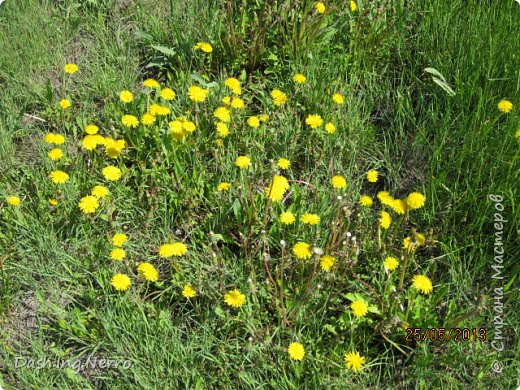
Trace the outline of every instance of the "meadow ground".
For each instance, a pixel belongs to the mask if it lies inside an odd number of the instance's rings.
[[[325,1],[132,0],[6,1],[0,5],[0,385],[3,389],[160,389],[513,389],[519,387],[520,361],[518,281],[520,106],[520,6],[515,2],[425,0]]]

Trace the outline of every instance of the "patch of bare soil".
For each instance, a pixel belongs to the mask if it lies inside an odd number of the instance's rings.
[[[35,296],[27,295],[22,298],[18,304],[14,305],[12,310],[1,328],[4,340],[7,345],[15,349],[18,349],[24,345],[27,338],[38,331],[38,310],[40,305]],[[46,322],[44,318],[42,322]]]

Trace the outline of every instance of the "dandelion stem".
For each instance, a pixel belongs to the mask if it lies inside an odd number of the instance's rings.
[[[385,335],[382,331],[379,331],[380,335],[387,341],[402,353],[406,356],[409,356],[410,354],[406,352],[397,344],[391,340],[387,337]]]

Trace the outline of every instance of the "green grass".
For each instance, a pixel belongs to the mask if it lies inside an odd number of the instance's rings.
[[[518,268],[514,262],[518,246],[518,117],[520,81],[518,20],[520,8],[516,3],[490,4],[474,1],[359,2],[360,12],[352,13],[342,1],[331,3],[316,35],[303,30],[309,24],[281,5],[261,17],[261,0],[233,9],[237,41],[229,41],[225,2],[208,1],[174,2],[100,0],[59,2],[29,0],[18,4],[8,0],[0,6],[0,324],[0,385],[4,388],[218,388],[347,389],[514,388],[518,386]],[[156,127],[127,130],[119,124],[122,114],[144,112],[150,98],[142,94],[141,81],[151,76],[178,92],[169,117],[160,121],[163,130],[175,116],[186,115],[198,128],[182,142],[173,142]],[[378,228],[379,201],[368,211],[355,206],[360,194],[375,195],[385,189],[398,199],[416,191],[426,194],[426,205],[405,219],[391,211],[394,222],[388,233]],[[247,109],[234,115],[230,136],[217,149],[212,113],[227,93],[222,81],[229,76],[241,77]],[[487,328],[487,342],[404,342],[403,320],[413,327]],[[53,359],[101,358],[130,360],[131,368],[37,369],[14,367],[16,356]],[[102,133],[128,142],[122,157],[112,160],[100,152],[87,152],[79,147],[86,123],[97,123]],[[488,195],[503,195],[505,258],[502,285],[493,280],[494,206]],[[315,263],[298,261],[290,253],[296,241],[306,241],[337,256],[340,267],[326,274]],[[292,180],[289,200],[283,205],[267,202],[265,192],[280,157],[291,159],[291,169],[280,173]],[[493,288],[504,286],[505,351],[497,354],[488,341],[494,336]],[[111,196],[91,218],[82,214],[77,204],[97,183],[109,186]],[[391,295],[381,263],[387,255],[396,255],[402,263],[391,280],[396,286],[403,264],[408,261],[403,290]],[[280,225],[276,216],[288,209],[299,215],[312,211],[323,219],[318,227]],[[50,161],[43,138],[48,131],[66,135],[64,160]],[[110,237],[121,230],[129,236],[127,263],[110,260]],[[157,257],[158,246],[172,240],[187,242],[188,255],[170,261]],[[304,117],[314,112],[337,124],[335,135],[309,130]],[[355,293],[381,312],[353,319],[348,294]],[[434,282],[432,295],[416,297],[409,284],[414,274],[427,274]],[[411,256],[401,249],[403,239],[414,230],[425,233],[428,242]],[[196,105],[187,98],[187,86],[210,82],[210,101]],[[357,349],[368,361],[358,374],[344,367],[343,354]],[[155,265],[161,280],[150,284],[136,276],[136,265],[145,261]],[[236,287],[247,296],[247,304],[236,310],[225,305],[222,294]],[[130,274],[133,285],[125,293],[117,293],[109,282],[117,272]],[[108,184],[99,171],[109,163],[122,167],[123,180]],[[291,362],[286,350],[292,341],[300,341],[307,351],[303,362]],[[47,175],[58,167],[71,175],[59,194]],[[274,87],[290,93],[289,103],[280,108],[273,106],[269,94]],[[436,68],[455,92],[452,97],[433,81],[426,68]],[[257,130],[244,124],[248,115],[269,114],[269,120]],[[336,173],[347,177],[348,189],[333,192],[329,179]],[[250,155],[254,167],[245,173],[233,165],[237,155]],[[254,51],[250,49],[263,19],[271,26]],[[127,107],[118,101],[119,90],[130,89],[137,99]],[[192,51],[198,40],[213,43],[212,56]],[[507,115],[496,110],[499,99],[511,99],[515,109]],[[81,71],[69,78],[61,70],[68,61],[78,63]],[[180,293],[187,282],[197,288],[198,296],[188,301]],[[63,97],[70,97],[75,107],[63,113],[56,105]],[[374,185],[364,180],[368,169],[378,169],[381,178]],[[346,98],[344,106],[334,106],[329,95],[340,90]],[[291,75],[304,72],[308,83],[295,87]],[[23,199],[20,207],[12,207],[3,200],[14,194]],[[501,375],[490,371],[494,359],[505,363]],[[280,271],[284,274],[284,305],[279,301]],[[228,192],[214,190],[221,181],[233,184]],[[347,230],[356,236],[359,249],[346,236]],[[57,207],[49,207],[48,198],[60,199]],[[314,2],[292,1],[293,8]],[[397,299],[406,306],[401,313]]]

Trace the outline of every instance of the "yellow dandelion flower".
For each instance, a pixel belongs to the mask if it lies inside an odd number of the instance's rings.
[[[228,136],[229,134],[229,130],[228,126],[224,123],[222,122],[218,122],[216,125],[216,130],[219,137],[224,138]]]
[[[118,291],[126,291],[131,285],[131,281],[129,277],[127,275],[123,274],[117,274],[115,275],[114,275],[111,281],[111,285]]]
[[[311,127],[313,129],[315,129],[319,127],[323,124],[323,120],[321,116],[316,114],[312,114],[308,115],[305,121],[305,123]]]
[[[178,120],[174,120],[174,121],[169,122],[169,126],[170,130],[173,134],[183,134],[183,122],[182,122]]]
[[[168,107],[157,104],[153,104],[149,109],[149,113],[153,115],[162,116],[170,115],[171,111]]]
[[[405,237],[403,241],[403,248],[410,252],[415,250],[416,248],[415,244],[412,241],[411,237]]]
[[[506,99],[502,99],[498,104],[498,109],[503,113],[508,113],[513,109],[513,105],[510,101]]]
[[[415,289],[424,294],[429,294],[433,291],[433,287],[431,279],[424,275],[415,275],[412,280],[413,286]]]
[[[283,176],[276,175],[270,184],[266,189],[267,196],[274,202],[279,202],[282,200],[285,193],[289,187],[289,183],[287,179]]]
[[[280,217],[279,217],[282,224],[287,224],[285,225],[291,224],[295,222],[295,217],[293,213],[291,212],[284,212],[280,214]]]
[[[274,105],[279,106],[280,106],[286,103],[287,99],[287,95],[283,92],[281,90],[275,89],[271,91],[271,95]]]
[[[411,192],[406,199],[406,203],[407,207],[411,210],[417,209],[423,207],[425,203],[426,197],[422,194],[418,192]]]
[[[387,229],[390,227],[392,220],[392,219],[389,213],[385,211],[381,211],[380,214],[380,220],[379,218],[380,225],[383,229]]]
[[[70,100],[66,99],[62,99],[61,101],[60,99],[59,105],[62,109],[66,109],[70,108],[72,104]]]
[[[51,206],[57,206],[58,204],[58,200],[56,199],[49,199],[48,201]]]
[[[119,248],[114,248],[110,253],[110,255],[111,259],[116,260],[122,260],[126,257],[126,253],[123,249]]]
[[[54,137],[54,144],[59,145],[63,144],[65,141],[65,137],[63,135],[59,134],[55,134]]]
[[[148,281],[152,282],[156,282],[158,279],[158,271],[151,263],[145,262],[142,263],[137,266],[138,275]]]
[[[260,122],[258,117],[256,116],[252,116],[248,118],[247,123],[250,127],[255,128],[256,128],[260,126]]]
[[[280,158],[277,163],[277,166],[281,169],[285,170],[289,169],[290,165],[291,165],[291,161],[289,160],[284,158]]]
[[[161,105],[154,103],[149,106],[147,112],[152,115],[157,116],[159,115],[159,113]]]
[[[314,7],[318,13],[323,14],[325,12],[326,8],[325,4],[322,2],[316,2],[314,5]]]
[[[383,205],[391,206],[392,204],[395,200],[387,191],[380,191],[377,195],[377,197]]]
[[[85,127],[85,132],[90,135],[94,135],[98,133],[99,129],[99,127],[95,125],[91,124],[90,124]]]
[[[233,97],[233,98],[231,101],[231,107],[235,109],[241,109],[245,108],[245,103],[243,99],[237,97]]]
[[[515,137],[520,143],[520,127],[515,133]]]
[[[329,122],[325,124],[325,129],[328,134],[334,134],[336,131],[336,127],[333,123]]]
[[[151,89],[159,87],[160,85],[156,80],[152,78],[149,78],[144,81],[143,82],[143,86],[144,86]]]
[[[61,149],[57,148],[54,148],[48,152],[48,156],[51,160],[55,161],[58,160],[63,157],[63,153]]]
[[[246,303],[246,296],[243,294],[237,289],[230,291],[225,294],[224,299],[225,303],[232,307],[238,308]]]
[[[376,170],[371,170],[367,172],[366,176],[368,181],[372,183],[374,183],[378,181],[378,171]]]
[[[97,144],[104,146],[111,144],[113,141],[113,139],[109,136],[107,136],[105,137],[99,134],[95,134],[97,135],[91,136],[96,140]]]
[[[169,101],[175,100],[176,94],[171,88],[163,88],[160,93],[159,96],[163,99]]]
[[[104,146],[106,155],[111,158],[116,158],[120,155],[122,151],[126,146],[126,141],[121,139],[122,140],[116,140],[109,138],[110,139],[106,139]]]
[[[302,84],[306,82],[306,78],[304,74],[298,73],[293,76],[293,81],[297,83],[298,84]]]
[[[111,240],[112,240],[112,244],[117,247],[121,247],[127,242],[128,238],[126,234],[122,233],[117,233],[115,234],[114,234]]]
[[[68,181],[69,177],[70,176],[66,173],[60,170],[55,170],[50,173],[50,177],[53,183],[56,184],[63,184]]]
[[[81,143],[82,147],[83,148],[90,151],[95,149],[100,143],[100,137],[97,135],[87,135],[82,139]]]
[[[112,181],[116,181],[120,179],[122,175],[122,173],[120,169],[114,166],[108,166],[102,169],[102,174],[106,180]]]
[[[189,299],[195,297],[197,294],[196,290],[193,288],[191,284],[186,284],[183,289],[182,291],[182,295],[186,298]]]
[[[303,360],[304,356],[305,356],[305,352],[304,348],[302,344],[298,342],[292,342],[289,346],[287,351],[289,355],[292,360],[299,361]]]
[[[351,369],[356,372],[361,370],[363,367],[365,363],[365,357],[363,357],[358,353],[360,352],[349,352],[344,355],[344,358],[346,365],[347,368]]]
[[[316,214],[309,213],[305,213],[301,218],[301,222],[306,224],[313,225],[317,225],[320,221],[320,217]]]
[[[265,114],[262,114],[258,116],[259,120],[262,122],[266,122],[269,118],[269,116]]]
[[[345,178],[342,176],[333,176],[331,180],[332,186],[337,189],[341,189],[346,187],[347,183]]]
[[[241,93],[241,87],[240,82],[238,79],[231,77],[229,78],[227,78],[224,83],[226,87],[227,87],[231,90],[233,94],[238,95],[242,94]]]
[[[371,197],[367,195],[362,195],[360,198],[359,203],[363,206],[367,207],[371,207],[373,205],[373,201]]]
[[[148,126],[152,124],[156,121],[156,117],[153,115],[149,113],[144,113],[141,117],[141,123],[146,126]]]
[[[132,128],[134,128],[138,126],[139,125],[139,121],[138,118],[132,115],[124,115],[121,120],[122,124],[127,127]]]
[[[337,104],[340,105],[344,104],[345,100],[343,95],[339,93],[334,93],[332,97],[333,101]]]
[[[222,99],[222,103],[226,106],[229,107],[231,106],[231,97],[229,96],[227,96]]]
[[[110,193],[108,188],[102,185],[97,185],[92,189],[91,194],[91,195],[96,197],[100,199],[103,199],[107,197]]]
[[[359,317],[364,317],[368,312],[368,306],[364,301],[358,300],[356,300],[352,302],[350,306],[354,316]]]
[[[217,190],[220,191],[225,191],[229,189],[230,187],[230,183],[226,182],[222,182],[217,186]]]
[[[399,263],[398,259],[394,257],[390,256],[387,256],[384,261],[384,265],[385,269],[392,271],[396,269],[398,267]]]
[[[425,244],[426,239],[424,235],[420,233],[415,234],[415,239],[412,239],[412,237],[406,237],[403,241],[403,248],[410,252],[414,252],[418,247]]]
[[[44,140],[46,143],[53,144],[55,143],[55,138],[56,134],[52,133],[47,133],[44,138]]]
[[[209,93],[209,90],[201,88],[197,86],[189,86],[188,91],[189,99],[196,102],[201,102],[205,101],[206,98]]]
[[[184,122],[183,123],[183,130],[189,133],[190,133],[196,130],[196,126],[194,122],[190,121],[186,121]]]
[[[127,90],[124,90],[120,92],[119,97],[121,102],[125,103],[129,103],[133,101],[133,95],[131,92]]]
[[[185,244],[181,242],[173,242],[175,243],[164,244],[160,246],[159,251],[159,256],[162,258],[168,258],[174,256],[181,256],[187,253],[188,248],[187,248],[186,244]]]
[[[218,107],[214,112],[214,117],[215,117],[221,121],[224,122],[230,122],[231,120],[231,114],[229,110],[225,107]]]
[[[322,256],[320,260],[320,265],[323,271],[328,271],[335,265],[336,261],[336,260],[333,256],[327,255],[323,256]]]
[[[350,9],[353,13],[354,12],[358,9],[357,3],[353,0],[351,0],[350,3]]]
[[[98,208],[99,206],[99,202],[97,197],[93,196],[86,196],[82,198],[81,198],[79,203],[79,207],[82,212],[86,214],[94,213]]]
[[[241,169],[245,169],[249,168],[251,164],[251,160],[249,157],[245,156],[239,156],[235,161],[235,165]]]
[[[311,257],[312,255],[309,244],[304,242],[297,242],[293,247],[293,254],[299,259],[307,259]]]
[[[390,203],[390,207],[398,214],[404,214],[407,210],[408,207],[406,201],[402,199],[395,199]]]
[[[10,196],[6,199],[8,204],[14,207],[16,207],[20,205],[21,203],[21,201],[19,197],[15,196]]]
[[[70,74],[75,74],[79,69],[77,65],[73,63],[69,63],[64,66],[64,69],[65,73]]]
[[[210,43],[204,42],[199,42],[194,46],[194,50],[199,50],[205,53],[211,53],[213,50],[213,48]]]

